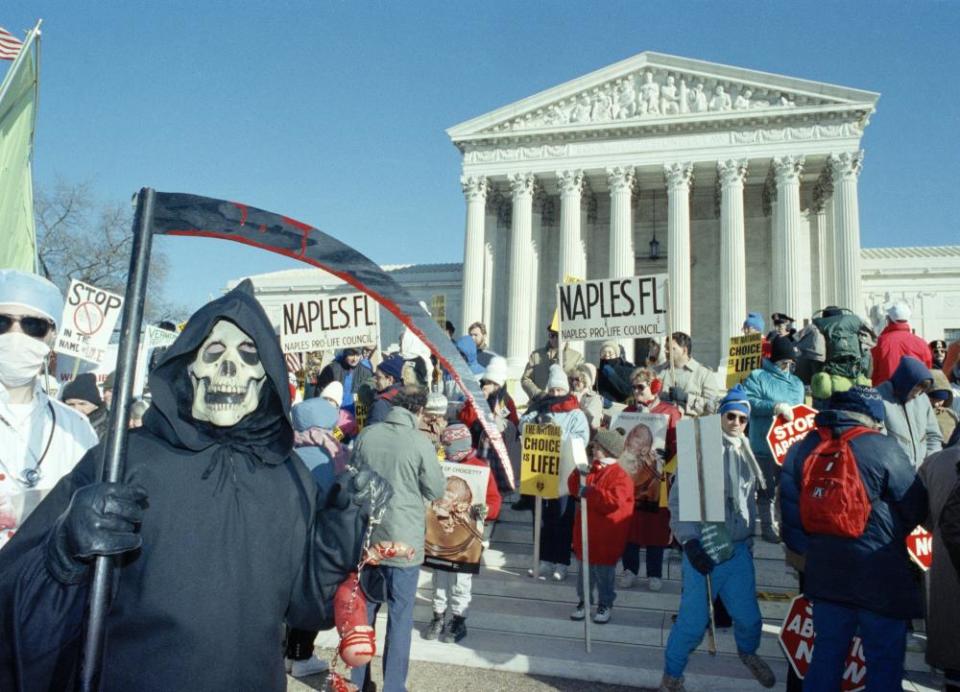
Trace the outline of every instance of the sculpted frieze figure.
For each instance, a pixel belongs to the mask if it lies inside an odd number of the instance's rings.
[[[633,83],[632,77],[621,80],[618,84],[617,89],[617,97],[615,103],[615,108],[614,117],[618,119],[633,118],[637,112],[637,95]]]
[[[675,115],[680,113],[679,99],[674,77],[671,75],[666,78],[666,82],[660,89],[660,113],[663,115]]]
[[[722,85],[717,84],[714,94],[709,103],[709,111],[728,111],[732,109],[732,104],[731,97],[725,91]]]
[[[660,89],[658,84],[654,82],[652,72],[648,71],[644,73],[643,82],[640,89],[640,114],[654,114],[659,115],[660,111],[659,104],[659,97]]]
[[[708,97],[702,81],[698,81],[689,97],[690,103],[690,110],[693,112],[704,112],[708,110]]]

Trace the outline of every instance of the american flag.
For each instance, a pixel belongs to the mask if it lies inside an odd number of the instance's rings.
[[[0,26],[0,59],[7,60],[14,60],[23,44],[5,29]]]

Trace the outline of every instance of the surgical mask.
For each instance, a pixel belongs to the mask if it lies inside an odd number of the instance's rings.
[[[32,379],[38,375],[51,350],[46,342],[19,332],[8,332],[0,336],[0,383],[7,387],[19,387],[30,383]]]

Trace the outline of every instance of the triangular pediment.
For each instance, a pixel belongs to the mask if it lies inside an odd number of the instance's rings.
[[[872,112],[879,97],[877,93],[657,53],[646,52],[450,128],[447,134],[456,142],[477,137],[616,126],[638,126],[700,120],[724,120],[729,118],[843,110]]]

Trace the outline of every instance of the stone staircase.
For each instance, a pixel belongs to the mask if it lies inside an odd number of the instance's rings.
[[[569,620],[569,614],[577,602],[574,580],[580,576],[574,564],[565,582],[535,580],[527,576],[532,554],[532,512],[513,512],[507,504],[494,528],[490,548],[485,551],[481,573],[473,579],[473,598],[467,620],[468,636],[457,645],[423,640],[419,633],[431,617],[431,571],[421,571],[411,658],[418,660],[648,688],[657,688],[662,674],[664,649],[680,599],[680,554],[668,550],[664,559],[663,589],[658,593],[648,591],[643,578],[632,589],[618,589],[612,620],[603,626],[591,623],[592,653],[585,653],[583,623]],[[760,655],[771,665],[778,677],[777,689],[783,689],[787,665],[776,636],[796,589],[796,575],[784,562],[781,547],[757,540],[754,552],[760,607],[764,622]],[[761,689],[737,657],[732,629],[717,631],[717,656],[707,654],[706,638],[691,658],[685,674],[688,690],[733,691]],[[918,678],[929,678],[920,648],[911,643],[906,662],[908,671],[916,671]],[[336,647],[336,633],[326,632],[317,637],[317,647]],[[386,607],[378,617],[378,650],[382,652]]]

